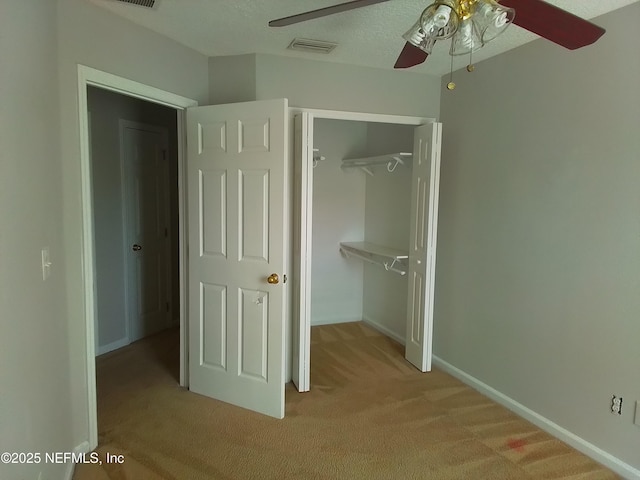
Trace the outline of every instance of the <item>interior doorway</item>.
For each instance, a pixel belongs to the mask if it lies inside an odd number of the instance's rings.
[[[95,236],[96,304],[96,354],[100,355],[118,349],[142,338],[179,324],[179,277],[178,232],[179,218],[177,113],[175,109],[95,87],[89,86],[88,101],[94,232]]]
[[[78,64],[78,112],[82,214],[82,235],[83,293],[85,309],[85,319],[86,347],[85,351],[86,391],[88,412],[88,450],[96,449],[98,442],[98,437],[95,358],[96,350],[96,333],[97,301],[95,289],[96,279],[96,259],[95,244],[96,232],[94,226],[93,197],[91,175],[91,156],[89,128],[91,122],[88,106],[88,87],[96,87],[100,88],[174,109],[177,119],[178,205],[178,222],[177,243],[179,262],[179,304],[178,310],[180,329],[180,386],[188,386],[188,338],[186,312],[186,257],[185,183],[184,174],[185,150],[184,130],[185,110],[189,107],[197,106],[197,101],[115,75]]]

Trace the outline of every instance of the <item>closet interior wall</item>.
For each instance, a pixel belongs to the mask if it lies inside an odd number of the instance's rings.
[[[409,252],[410,231],[412,162],[408,161],[405,165],[398,165],[393,172],[388,172],[385,167],[377,167],[374,176],[366,175],[365,220],[365,241]],[[388,335],[404,344],[406,327],[408,284],[407,275],[402,276],[365,262],[363,280],[363,319]],[[368,155],[396,152],[413,152],[413,126],[374,123],[369,123],[367,131]]]
[[[318,160],[313,172],[313,214],[311,300],[311,324],[316,325],[365,320],[395,339],[404,342],[406,318],[407,278],[356,258],[345,258],[339,251],[339,242],[356,242],[363,241],[407,251],[410,231],[411,161],[397,166],[393,172],[388,172],[385,165],[373,167],[373,177],[359,168],[341,169],[343,159],[358,158],[398,152],[411,152],[413,148],[413,126],[324,119],[316,119],[314,123],[314,146],[325,160]]]
[[[367,136],[367,123],[341,120],[315,119],[313,145],[326,160],[319,160],[313,171],[312,232],[311,313],[311,325],[318,325],[363,320],[363,262],[343,259],[339,251],[339,243],[347,241],[362,241],[365,233],[365,213],[366,181],[365,174],[359,171],[344,172],[341,168],[342,158],[365,156],[366,152]]]

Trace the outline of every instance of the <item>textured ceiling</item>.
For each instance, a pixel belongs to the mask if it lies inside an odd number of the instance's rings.
[[[394,0],[286,27],[272,28],[267,25],[269,20],[345,2],[338,0],[156,0],[156,6],[152,9],[106,0],[88,0],[93,3],[127,19],[171,38],[208,56],[220,56],[253,53],[267,53],[381,68],[391,69],[404,43],[401,36],[416,20],[424,8],[432,2],[428,0]],[[547,0],[552,4],[586,19],[592,18],[640,0]],[[474,54],[474,63],[523,44],[539,37],[513,25],[502,35]],[[439,76],[449,72],[448,42],[439,42],[427,62],[410,70],[414,72]],[[337,42],[339,46],[330,54],[301,53],[285,49],[295,37]],[[465,66],[468,59],[456,57],[454,68]]]

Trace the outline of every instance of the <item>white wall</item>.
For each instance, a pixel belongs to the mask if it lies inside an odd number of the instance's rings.
[[[593,20],[608,31],[595,45],[571,52],[542,39],[479,64],[474,74],[457,73],[457,90],[442,95],[443,142],[433,350],[437,356],[639,470],[640,428],[633,425],[633,403],[640,398],[640,225],[638,213],[640,205],[640,90],[640,58],[638,54],[640,3],[635,4]],[[623,416],[613,416],[608,408],[613,394],[624,397]]]
[[[370,242],[408,252],[410,232],[411,186],[411,162],[404,166],[398,165],[393,173],[386,171],[386,167],[376,167],[374,176],[366,176],[366,198],[365,239]],[[364,319],[375,324],[391,334],[397,339],[405,339],[407,298],[407,276],[402,276],[371,264],[366,264],[364,272]],[[378,155],[386,153],[413,152],[413,126],[370,123],[367,130],[367,146],[369,155]]]
[[[365,155],[367,129],[366,124],[359,122],[319,119],[314,122],[314,145],[327,160],[320,161],[314,170],[313,195],[312,269],[311,288],[311,321],[312,325],[362,320],[363,277],[363,266],[360,260],[343,258],[339,251],[339,243],[343,241],[362,241],[364,237],[365,211],[365,177],[360,171],[344,171],[340,168],[343,158],[358,157]]]
[[[0,4],[0,340],[0,452],[43,452],[70,451],[75,444],[69,427],[72,422],[69,363],[68,332],[65,307],[65,269],[62,225],[62,187],[59,133],[59,112],[57,74],[56,19],[55,3],[47,0],[3,0]],[[49,479],[62,478],[67,465],[45,464],[14,465],[0,464],[0,477],[7,480],[37,478],[41,471]],[[50,278],[43,282],[41,266],[41,247],[49,246],[53,264]]]
[[[84,360],[86,356],[85,321],[82,276],[82,218],[77,95],[77,63],[82,64],[206,103],[208,98],[208,58],[155,33],[135,25],[88,2],[80,0],[58,0],[58,51],[61,112],[59,120],[63,163],[63,216],[57,215],[52,221],[64,227],[64,240],[70,352],[71,363],[68,367],[71,378],[71,406],[74,412],[71,432],[75,446],[88,439],[88,408],[86,398],[87,385]],[[32,27],[24,27],[30,32]]]
[[[88,108],[91,113],[92,186],[93,200],[96,262],[97,342],[98,352],[111,345],[126,343],[126,316],[124,298],[125,261],[123,247],[122,173],[121,169],[119,120],[122,119],[165,128],[168,133],[168,158],[170,162],[170,185],[172,256],[169,260],[173,285],[171,301],[174,320],[178,317],[179,294],[178,245],[177,228],[178,224],[177,156],[178,152],[177,137],[177,112],[173,109],[90,86],[88,90]]]

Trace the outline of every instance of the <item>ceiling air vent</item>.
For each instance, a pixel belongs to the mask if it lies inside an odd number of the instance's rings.
[[[287,48],[289,49],[309,52],[318,53],[328,54],[336,48],[338,44],[336,43],[316,40],[300,38],[295,38],[290,44]]]
[[[157,0],[114,0],[121,3],[125,3],[132,4],[149,8],[153,8],[156,1]]]

